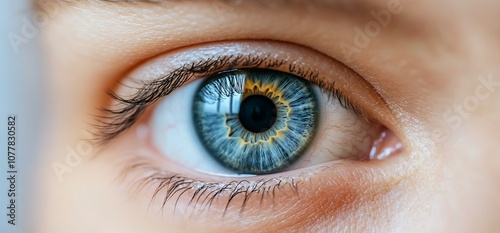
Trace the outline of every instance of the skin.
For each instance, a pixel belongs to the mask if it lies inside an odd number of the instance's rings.
[[[33,231],[44,232],[283,232],[499,232],[500,201],[497,194],[500,190],[500,157],[497,150],[500,137],[500,67],[498,14],[500,3],[496,1],[400,1],[400,11],[391,14],[391,20],[377,33],[371,33],[369,43],[356,47],[356,27],[362,30],[371,22],[377,22],[370,12],[390,9],[385,1],[361,1],[318,4],[310,1],[295,1],[291,3],[262,4],[255,1],[243,1],[236,6],[220,2],[198,1],[171,1],[158,4],[87,1],[41,4],[39,9],[50,17],[48,23],[42,27],[42,40],[48,73],[47,84],[49,92],[50,132],[46,137],[41,152],[45,159],[39,172],[41,179],[39,187],[40,211]],[[254,39],[288,42],[314,50],[349,67],[364,80],[351,85],[359,87],[364,81],[373,87],[373,93],[360,91],[350,93],[373,118],[391,130],[405,146],[405,150],[382,161],[353,162],[345,161],[309,175],[308,179],[298,175],[302,171],[315,171],[313,166],[286,172],[280,177],[299,177],[299,196],[289,185],[280,189],[273,200],[267,198],[260,204],[258,198],[251,199],[244,211],[240,213],[240,204],[231,205],[223,217],[227,194],[216,200],[208,214],[185,214],[181,207],[190,200],[180,198],[179,213],[173,215],[174,203],[168,201],[160,214],[161,200],[150,202],[155,185],[147,185],[133,192],[139,177],[146,177],[147,169],[126,170],[126,163],[139,160],[160,170],[173,170],[186,176],[216,182],[227,182],[233,179],[199,175],[188,167],[174,166],[149,144],[150,137],[140,133],[141,125],[146,123],[153,112],[151,106],[134,126],[104,146],[86,143],[87,134],[81,130],[93,131],[94,116],[102,114],[98,109],[113,102],[106,93],[107,89],[116,90],[129,73],[148,64],[149,60],[208,43]],[[68,147],[82,155],[68,158]],[[486,87],[483,83],[489,76],[495,83]],[[67,170],[55,169],[53,164],[63,164]],[[243,203],[242,197],[238,195],[232,203]],[[381,97],[383,102],[373,100],[374,93]],[[346,48],[354,49],[352,53],[346,52]]]

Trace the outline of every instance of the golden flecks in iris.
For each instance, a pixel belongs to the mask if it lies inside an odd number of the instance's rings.
[[[233,133],[233,131],[231,127],[226,124],[224,124],[224,126],[227,130],[227,137],[231,137],[231,136]],[[223,114],[224,120],[224,122],[227,122],[228,118],[229,117],[225,114]]]
[[[276,137],[278,138],[282,138],[283,136],[282,130],[278,130],[276,133]]]
[[[254,145],[259,144],[269,144],[269,145],[273,144],[275,140],[280,139],[282,139],[284,134],[286,134],[287,128],[283,129],[277,130],[275,135],[271,136],[269,136],[267,140],[259,140],[255,142],[245,140],[244,138],[239,138],[241,144],[244,145],[250,144]]]
[[[288,114],[290,114],[291,110],[289,106],[289,101],[285,100],[283,97],[283,93],[279,91],[278,90],[278,85],[274,82],[263,85],[261,81],[255,82],[254,80],[250,79],[246,79],[245,81],[243,95],[243,99],[249,96],[254,95],[261,95],[266,96],[273,100],[276,98],[280,101],[278,102],[281,103],[287,107],[288,109]]]
[[[256,95],[260,95],[265,96],[272,100],[277,106],[282,108],[286,106],[287,112],[286,110],[287,118],[291,115],[293,110],[290,106],[290,101],[283,99],[283,92],[278,91],[280,85],[276,82],[264,82],[264,85],[261,79],[256,81],[250,78],[247,78],[244,83],[244,86],[242,96],[242,100],[249,96]],[[239,138],[241,137],[231,137],[232,133],[231,127],[227,126],[228,128],[227,133],[229,137],[234,138],[238,138],[238,142],[242,145],[252,144],[252,145],[265,143],[266,144],[273,144],[277,140],[283,139],[286,135],[289,130],[288,122],[288,118],[284,121],[284,127],[281,129],[268,130],[268,131],[252,135],[253,140],[246,140],[247,137]],[[259,135],[264,138],[268,138],[266,140],[258,139],[257,138]],[[270,131],[274,131],[274,135],[270,135]]]
[[[273,101],[276,105],[282,105],[287,108],[287,116],[290,116],[292,110],[289,106],[290,102],[283,99],[283,95],[278,89],[278,85],[274,82],[263,85],[261,80],[255,82],[251,79],[246,79],[244,84],[243,99],[249,96],[256,95],[262,95],[267,97]],[[260,140],[256,141],[257,134],[253,134],[253,140],[257,142],[248,141],[243,138],[239,138],[239,140],[242,145],[251,144],[256,144],[263,143],[272,144],[277,139],[282,139],[288,130],[288,124],[285,120],[285,127],[281,129],[277,130],[275,135],[269,136],[267,140]],[[228,125],[227,136],[230,137],[232,130]],[[269,134],[269,130],[265,132],[259,133],[261,135],[265,134]]]

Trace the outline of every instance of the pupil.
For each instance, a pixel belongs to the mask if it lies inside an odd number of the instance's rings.
[[[259,133],[264,132],[270,129],[274,124],[276,120],[277,114],[277,110],[275,105],[272,100],[265,96],[259,95],[253,95],[244,99],[240,106],[239,119],[242,125],[248,130],[255,133]]]

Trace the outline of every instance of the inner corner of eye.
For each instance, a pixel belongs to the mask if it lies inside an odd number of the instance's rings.
[[[270,174],[288,170],[309,155],[311,163],[301,163],[304,167],[316,165],[314,161],[328,162],[346,158],[359,158],[352,151],[362,151],[369,160],[379,160],[389,157],[402,149],[402,143],[388,130],[380,131],[365,121],[357,120],[360,116],[353,114],[345,108],[332,111],[322,111],[326,108],[333,108],[333,105],[319,100],[317,91],[313,84],[301,77],[289,73],[267,69],[236,69],[214,74],[196,83],[190,83],[162,100],[154,117],[153,124],[155,143],[168,158],[191,169],[211,174],[240,175],[244,174],[257,175]],[[314,149],[321,143],[333,148],[322,150]],[[370,143],[363,142],[368,133],[375,139]],[[327,118],[320,115],[326,113],[331,114]],[[308,151],[320,151],[319,155]],[[314,159],[315,155],[326,159]]]
[[[369,155],[369,160],[383,160],[395,155],[399,153],[404,150],[404,146],[402,142],[390,129],[384,128],[377,136],[373,143],[372,148]]]

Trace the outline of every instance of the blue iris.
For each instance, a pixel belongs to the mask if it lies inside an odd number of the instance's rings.
[[[262,174],[273,173],[285,169],[296,161],[303,153],[312,140],[317,123],[318,115],[318,104],[315,92],[309,82],[297,76],[287,73],[273,70],[257,69],[237,69],[218,73],[207,79],[201,86],[194,99],[193,112],[196,131],[202,143],[211,155],[223,166],[242,174]]]

